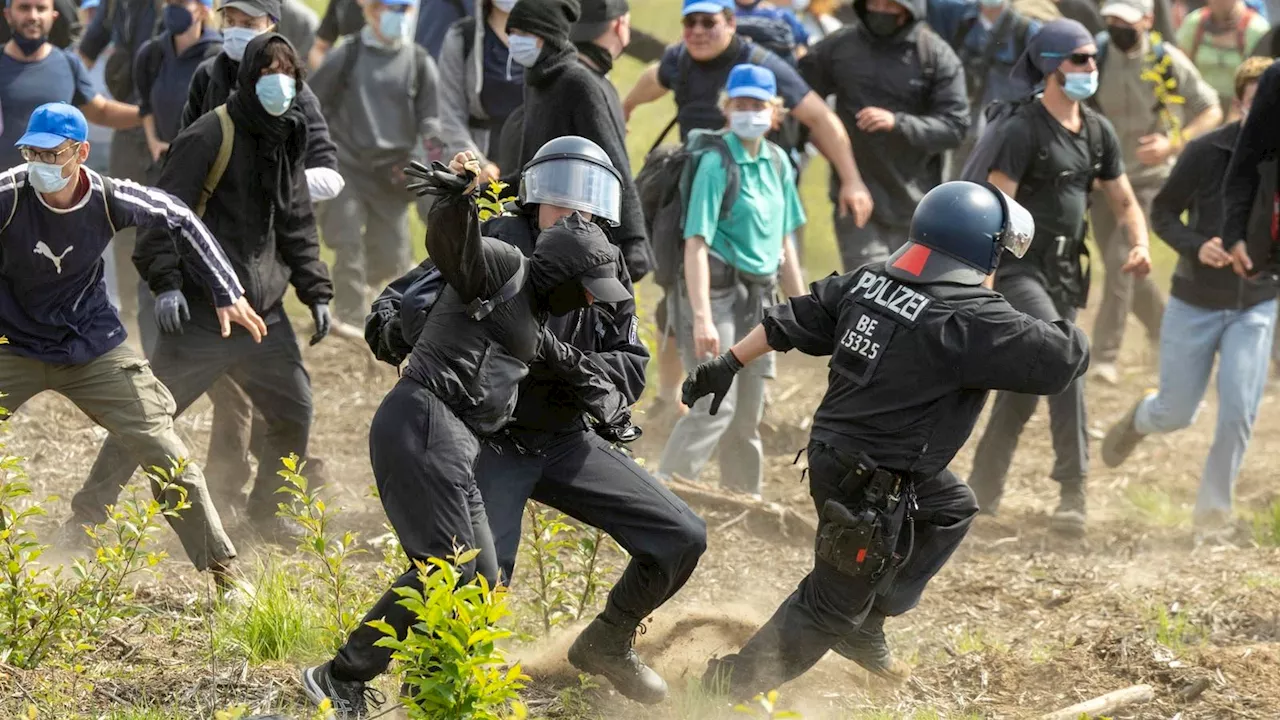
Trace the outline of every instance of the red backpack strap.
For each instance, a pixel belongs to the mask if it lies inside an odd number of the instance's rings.
[[[1247,31],[1252,20],[1257,13],[1253,9],[1246,6],[1237,25],[1236,30],[1237,47],[1242,57],[1248,57],[1250,49],[1246,47]]]
[[[1194,65],[1197,61],[1197,56],[1205,35],[1207,31],[1207,27],[1210,16],[1207,6],[1199,9],[1200,14],[1194,35],[1191,47],[1188,53],[1188,57]]]

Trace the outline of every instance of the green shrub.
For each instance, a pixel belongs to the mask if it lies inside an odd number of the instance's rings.
[[[277,661],[306,661],[323,654],[326,640],[319,611],[306,594],[297,592],[300,580],[298,569],[268,562],[259,568],[254,583],[242,585],[241,591],[245,597],[235,598],[232,602],[219,604],[215,624],[218,650],[223,651],[230,647],[254,663]]]

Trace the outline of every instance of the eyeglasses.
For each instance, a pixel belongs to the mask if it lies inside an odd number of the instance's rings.
[[[701,28],[708,31],[714,29],[718,26],[718,19],[714,16],[697,14],[693,14],[682,18],[683,27],[687,30],[692,30],[697,28]]]
[[[75,143],[60,150],[43,150],[27,147],[20,148],[20,152],[23,158],[28,162],[38,162],[48,164],[60,164],[59,159],[68,152],[78,150],[80,143]]]
[[[1073,53],[1067,56],[1067,58],[1072,64],[1080,66],[1086,65],[1097,57],[1096,53]]]

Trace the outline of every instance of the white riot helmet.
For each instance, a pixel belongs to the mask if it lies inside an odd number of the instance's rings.
[[[521,205],[548,204],[589,213],[616,227],[620,221],[621,175],[602,148],[590,140],[577,136],[564,136],[550,141],[543,145],[523,169],[518,198]]]

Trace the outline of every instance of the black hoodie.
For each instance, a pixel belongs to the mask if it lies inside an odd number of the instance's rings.
[[[867,30],[862,21],[847,25],[814,46],[799,62],[800,72],[807,83],[823,98],[835,94],[836,112],[850,136],[859,169],[876,205],[872,217],[881,224],[906,228],[922,196],[942,181],[943,152],[959,146],[968,131],[970,116],[962,66],[954,51],[925,24],[925,0],[901,0],[911,17],[893,36],[879,37]],[[865,133],[857,129],[856,113],[867,107],[878,107],[895,113],[895,128],[887,132]],[[866,16],[865,0],[857,0],[853,6],[860,19]],[[922,49],[929,57],[921,58]]]
[[[628,401],[598,367],[570,351],[546,329],[548,299],[553,291],[591,269],[619,262],[618,251],[610,245],[601,230],[575,213],[542,232],[525,267],[524,285],[515,297],[496,306],[486,318],[476,321],[466,311],[472,300],[493,298],[522,266],[524,255],[518,248],[503,241],[482,236],[475,203],[468,195],[438,198],[430,211],[427,249],[447,284],[428,316],[403,373],[425,386],[444,402],[479,436],[491,435],[502,429],[513,417],[518,397],[517,389],[532,362],[539,360],[571,389],[581,409],[603,423],[612,423],[629,416]]]
[[[222,178],[210,196],[202,219],[226,253],[245,290],[246,300],[269,323],[283,320],[282,300],[290,283],[301,301],[308,306],[331,301],[333,291],[326,264],[319,257],[319,243],[305,174],[304,155],[307,144],[306,119],[296,103],[281,117],[273,119],[262,109],[253,87],[259,71],[268,64],[264,51],[269,41],[284,37],[270,32],[249,42],[241,69],[241,87],[228,100],[228,109],[236,128],[231,156]],[[193,208],[197,207],[203,185],[222,145],[222,129],[216,113],[208,113],[177,135],[167,153],[157,186]],[[155,294],[181,288],[188,299],[194,321],[209,329],[219,327],[205,285],[191,269],[167,232],[149,232],[140,236],[133,260]]]

